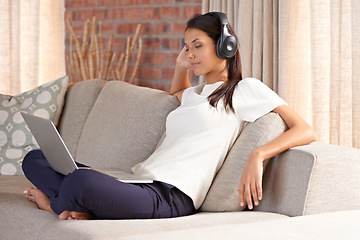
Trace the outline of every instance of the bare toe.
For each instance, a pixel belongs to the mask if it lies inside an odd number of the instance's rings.
[[[81,213],[73,211],[64,211],[59,215],[59,219],[62,220],[91,220],[92,218],[92,216],[90,214],[86,213]]]
[[[68,218],[71,218],[71,212],[69,211],[64,211],[59,215],[59,219],[62,220],[71,220]]]
[[[33,202],[35,202],[35,199],[33,195],[32,194],[32,190],[34,190],[34,188],[28,188],[24,189],[24,194],[27,199]]]
[[[50,206],[50,200],[43,192],[38,189],[30,188],[28,188],[24,190],[24,195],[25,193],[26,198],[35,203],[36,203],[39,208],[46,211],[53,212]]]
[[[87,213],[71,212],[73,217],[76,219],[74,220],[91,220],[92,218],[92,216],[91,215]]]

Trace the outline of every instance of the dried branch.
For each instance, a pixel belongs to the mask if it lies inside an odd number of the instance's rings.
[[[105,79],[105,81],[109,81],[111,70],[112,66],[114,63],[116,57],[116,53],[112,53],[112,55],[109,65],[108,63],[107,75]]]
[[[105,70],[106,70],[105,75],[105,80],[109,79],[110,74],[109,70],[111,66],[110,64],[113,56],[112,48],[113,44],[113,35],[110,35],[110,37],[108,43],[107,60],[107,64]]]
[[[81,71],[79,60],[79,57],[77,53],[75,52],[73,52],[73,57],[76,69],[79,74]],[[74,82],[76,82],[76,78],[74,78]],[[79,75],[78,78],[79,80]]]
[[[91,40],[90,49],[90,53],[88,57],[89,69],[89,74],[91,79],[94,79],[96,75],[96,62],[95,58],[96,54],[96,46],[95,46],[97,41],[95,40],[96,36],[96,17],[93,17],[92,26]]]
[[[125,81],[126,74],[129,60],[130,52],[130,42],[131,38],[129,35],[127,38],[126,52],[125,55],[125,60],[124,65],[122,69],[121,76],[121,81]]]
[[[131,48],[129,53],[131,57],[131,55],[136,45],[137,40],[140,32],[141,26],[141,24],[138,24],[136,29],[134,37],[131,43]]]
[[[68,56],[67,62],[69,63],[69,67],[70,77],[71,80],[75,80],[75,74],[74,63],[72,54],[73,50],[73,37],[74,36],[70,35],[70,40]]]
[[[139,50],[138,50],[136,62],[130,79],[129,82],[130,83],[132,84],[136,74],[138,68],[140,63],[140,61],[143,45],[143,40],[141,37],[139,40]]]
[[[97,78],[109,81],[111,74],[114,79],[125,81],[127,71],[130,59],[134,50],[138,46],[137,56],[134,68],[129,81],[132,83],[135,77],[140,61],[143,44],[143,40],[139,36],[141,28],[140,24],[137,25],[133,39],[129,36],[127,37],[125,53],[121,53],[118,59],[118,61],[114,70],[112,70],[114,65],[117,54],[113,50],[114,35],[110,35],[107,46],[106,55],[103,42],[102,21],[99,21],[97,35],[97,24],[96,17],[92,17],[92,23],[89,18],[85,24],[82,39],[82,43],[80,43],[80,37],[76,36],[73,26],[69,18],[67,18],[67,24],[70,30],[70,48],[66,57],[67,67],[71,81],[84,80]]]
[[[84,69],[86,74],[86,78],[89,79],[90,74],[89,73],[89,69],[88,60],[86,56],[88,55],[89,42],[90,32],[89,30],[90,26],[90,20],[88,19],[85,24],[84,29],[83,39],[81,51],[82,53],[82,57],[84,64]]]
[[[125,54],[124,53],[120,53],[122,54],[120,55],[116,69],[116,71],[120,71],[120,70],[125,58]]]
[[[100,60],[98,74],[98,78],[101,79],[102,79],[103,67],[104,62],[103,64],[104,53],[103,44],[102,26],[102,21],[100,21],[99,24],[99,36],[100,52]]]

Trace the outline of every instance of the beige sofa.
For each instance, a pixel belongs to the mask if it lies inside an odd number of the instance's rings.
[[[315,143],[291,149],[277,156],[269,161],[264,174],[264,197],[259,206],[252,211],[240,209],[236,190],[247,155],[255,148],[273,139],[285,130],[284,122],[277,114],[269,113],[253,123],[247,124],[243,132],[238,138],[217,175],[199,212],[193,215],[179,218],[150,220],[102,220],[80,221],[59,221],[56,215],[40,210],[23,196],[23,189],[31,184],[22,176],[0,176],[0,239],[243,239],[360,239],[360,150],[332,145]],[[176,98],[158,90],[134,86],[126,83],[115,81],[106,82],[95,80],[89,80],[76,84],[68,89],[64,108],[60,121],[59,130],[70,150],[77,161],[93,166],[116,167],[128,170],[137,163],[146,159],[152,152],[163,135],[166,115],[179,105]]]

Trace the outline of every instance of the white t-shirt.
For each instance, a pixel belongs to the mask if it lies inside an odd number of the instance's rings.
[[[204,200],[215,175],[220,168],[225,158],[228,151],[232,146],[243,127],[245,122],[252,122],[281,105],[287,104],[279,96],[259,80],[251,78],[246,78],[239,82],[233,94],[233,105],[235,113],[230,110],[226,113],[222,99],[218,103],[217,108],[212,107],[207,98],[210,94],[220,86],[223,82],[217,82],[213,84],[204,84],[186,89],[182,96],[181,106],[180,106],[169,114],[166,121],[166,134],[163,141],[150,157],[143,162],[136,165],[132,168],[133,173],[144,176],[173,185],[189,196],[192,200],[196,209],[200,207]]]

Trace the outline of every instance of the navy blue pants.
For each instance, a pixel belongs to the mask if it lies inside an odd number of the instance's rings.
[[[64,210],[90,213],[95,219],[135,219],[168,218],[189,215],[195,212],[192,200],[185,194],[174,186],[162,182],[156,181],[150,184],[139,184],[123,183],[105,175],[89,169],[79,169],[70,174],[65,176],[53,170],[46,159],[41,150],[35,150],[28,153],[23,160],[22,167],[25,175],[30,182],[50,198],[52,210],[57,214],[61,214]],[[80,168],[86,165],[77,163]]]

